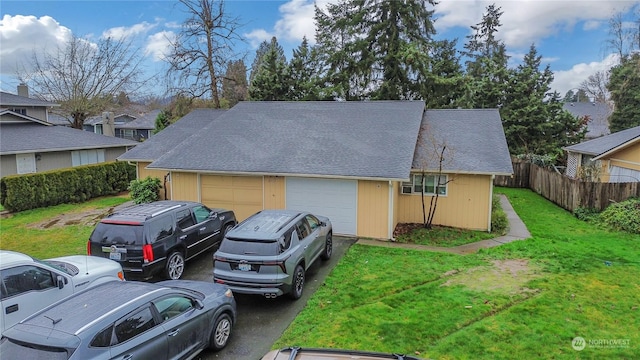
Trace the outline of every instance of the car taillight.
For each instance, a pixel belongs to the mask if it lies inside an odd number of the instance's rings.
[[[266,261],[262,262],[262,265],[279,266],[282,271],[282,272],[286,274],[287,273],[286,268],[285,261]]]
[[[90,257],[91,253],[91,242],[90,239],[87,243],[87,255],[89,255]]]
[[[151,245],[149,244],[145,244],[147,245],[143,245],[143,259],[145,263],[148,263],[153,261],[154,259],[153,250]]]
[[[124,275],[122,271],[119,271],[117,275],[119,279],[123,281],[125,280]]]

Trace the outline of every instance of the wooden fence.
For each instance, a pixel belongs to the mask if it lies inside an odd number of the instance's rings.
[[[504,176],[495,176],[494,185],[499,186],[521,188],[528,188],[532,190],[561,207],[572,212],[577,208],[591,208],[601,211],[612,203],[623,201],[631,197],[640,197],[640,183],[611,183],[589,182],[572,179],[557,172],[527,162],[513,161],[514,177]]]

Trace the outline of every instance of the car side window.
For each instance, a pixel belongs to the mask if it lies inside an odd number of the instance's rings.
[[[90,345],[92,347],[107,347],[111,346],[111,342],[113,333],[114,326],[113,324],[101,331],[95,336]]]
[[[208,219],[211,211],[207,207],[203,206],[200,205],[193,208],[193,212],[196,220],[196,223],[200,223]]]
[[[162,239],[173,234],[173,225],[171,216],[165,216],[152,221],[149,223],[150,239],[154,242]]]
[[[178,226],[182,229],[184,229],[192,226],[195,225],[192,214],[191,213],[187,208],[176,213],[177,223],[178,221]]]
[[[169,297],[156,301],[152,302],[163,320],[167,320],[172,318],[185,312],[193,308],[193,303],[191,299],[184,296],[177,295]]]
[[[317,228],[320,226],[320,222],[315,216],[311,215],[307,215],[306,218],[307,221],[310,227],[310,229],[312,232]]]
[[[280,247],[280,253],[282,253],[286,251],[290,247],[293,230],[290,230],[283,234],[278,241],[279,241]]]
[[[31,291],[36,291],[48,289],[54,287],[53,274],[49,271],[36,266],[26,265],[2,270],[2,276],[3,286],[2,299]]]
[[[115,334],[117,343],[122,343],[154,327],[156,324],[153,316],[150,307],[146,307],[121,320],[115,324]]]
[[[296,226],[299,238],[301,240],[307,237],[310,233],[311,232],[308,225],[306,221],[302,220],[296,224]]]

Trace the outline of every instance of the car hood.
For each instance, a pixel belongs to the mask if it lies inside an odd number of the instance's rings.
[[[100,277],[113,277],[120,278],[122,272],[122,268],[120,264],[114,261],[104,258],[80,255],[71,255],[73,256],[68,256],[46,259],[45,262],[65,269],[69,274],[73,276],[76,287],[85,279],[96,279]]]
[[[185,289],[199,293],[207,297],[211,297],[224,296],[225,292],[227,291],[227,287],[219,284],[208,282],[203,281],[183,280],[167,280],[156,283],[161,286],[180,288]]]

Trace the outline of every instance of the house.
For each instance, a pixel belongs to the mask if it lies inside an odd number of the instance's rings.
[[[565,174],[570,177],[593,181],[606,182],[640,182],[640,126],[639,126],[563,148],[567,153],[567,168]]]
[[[587,124],[587,132],[585,136],[586,139],[592,139],[609,134],[609,124],[608,120],[613,110],[609,104],[600,102],[568,102],[563,104],[563,109],[566,110],[576,117],[583,117],[587,116],[590,120]]]
[[[18,95],[0,91],[0,110],[8,110],[17,114],[20,114],[46,122],[50,122],[49,115],[50,109],[61,106],[58,104],[37,99],[30,98],[28,92],[28,87],[22,83],[18,87]]]
[[[139,116],[135,116],[130,114],[120,114],[114,117],[113,121],[114,127],[114,136],[125,139],[139,141],[143,141],[151,137],[155,128],[155,122],[156,118],[160,112],[160,110],[153,110]],[[103,127],[105,123],[104,113],[102,116],[92,117],[85,120],[83,128],[87,131],[93,132],[99,134],[108,134]]]
[[[1,109],[0,114],[0,176],[41,172],[56,169],[115,160],[119,156],[126,152],[128,148],[135,146],[138,142],[95,134],[63,126],[56,126],[46,121],[7,109]]]
[[[200,201],[210,206],[233,208],[239,221],[260,210],[269,208],[304,209],[330,218],[336,234],[376,238],[391,238],[396,225],[403,222],[422,222],[421,197],[422,173],[426,176],[425,187],[428,196],[440,194],[434,224],[481,230],[490,230],[493,179],[494,175],[512,175],[512,166],[498,110],[458,110],[424,111],[424,101],[368,101],[363,102],[242,102],[222,114],[205,109],[195,111],[149,140],[117,158],[137,163],[139,178],[148,174],[169,175],[170,197],[176,199]],[[434,161],[432,148],[443,145],[447,149],[441,175],[438,173],[440,161]],[[196,118],[210,121],[203,127],[196,127],[189,137],[189,129],[175,127],[184,121],[195,122]],[[435,175],[440,175],[447,181],[434,186]],[[153,141],[162,135],[166,138],[164,142]],[[162,146],[170,138],[173,143]]]

